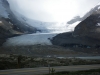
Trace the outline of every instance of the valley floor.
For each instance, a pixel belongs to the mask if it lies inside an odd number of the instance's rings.
[[[81,57],[84,56],[82,57],[87,56],[100,56],[100,48],[88,48],[74,47],[63,47],[51,45],[28,45],[30,46],[26,45],[28,46],[14,46],[4,47],[0,47],[0,54],[13,54],[24,55],[29,56],[44,57]]]
[[[75,65],[81,65],[96,64],[100,64],[100,58],[96,59],[90,59],[74,58],[77,57],[89,57],[100,56],[100,52],[99,48],[76,48],[68,47],[66,48],[58,46],[44,45],[46,46],[40,45],[32,45],[34,46],[30,45],[32,46],[16,46],[4,47],[0,47],[0,69],[7,69],[22,68],[26,68],[41,67],[47,67],[49,63],[50,66],[60,66]],[[70,57],[72,58],[69,58]]]

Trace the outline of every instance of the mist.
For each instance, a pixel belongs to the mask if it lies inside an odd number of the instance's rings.
[[[22,14],[27,17],[32,19],[46,22],[50,22],[61,21],[66,21],[74,17],[75,16],[80,15],[78,16],[82,16],[97,4],[100,0],[8,0],[8,1],[10,4],[11,8],[21,14]]]
[[[32,26],[37,28],[41,30],[44,29],[49,31],[50,32],[55,32],[59,31],[60,32],[64,32],[68,31],[67,28],[68,24],[66,23],[75,17],[75,16],[79,16],[82,17],[95,6],[99,3],[97,2],[100,2],[100,0],[6,0],[9,2],[11,10],[13,11],[16,16],[21,17],[17,15],[19,14],[24,16],[29,19],[26,22]],[[42,22],[49,22],[49,25],[48,23],[40,25],[42,24],[34,22],[33,22],[34,20]],[[50,22],[60,22],[57,24],[51,24],[50,26]],[[74,26],[70,26],[73,28],[77,25],[72,25]],[[30,19],[32,20],[29,20]]]

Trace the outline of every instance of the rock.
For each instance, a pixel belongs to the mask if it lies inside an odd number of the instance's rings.
[[[24,33],[14,30],[14,28],[15,26],[8,22],[7,22],[5,18],[0,18],[0,46],[7,40],[5,39],[15,36],[22,35]]]
[[[53,45],[57,45],[65,47],[73,47],[77,45],[77,46],[82,47],[86,47],[91,46],[96,47],[94,46],[100,45],[100,43],[98,39],[96,39],[84,36],[85,37],[76,36],[78,37],[73,36],[73,32],[68,32],[70,33],[65,33],[59,34],[56,36],[51,40],[53,44]]]
[[[100,40],[100,9],[97,11],[96,11],[86,19],[79,24],[75,27],[75,30],[73,34],[75,36],[79,36],[84,37],[84,36],[96,39]]]

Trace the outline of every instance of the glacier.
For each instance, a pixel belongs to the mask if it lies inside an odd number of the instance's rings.
[[[53,38],[56,34],[57,36],[57,33],[52,33],[54,34],[48,33],[38,33],[36,34],[31,34],[23,35],[16,37],[10,38],[7,40],[8,41],[4,43],[3,46],[19,46],[32,45],[52,45],[51,41],[49,40],[52,40],[52,36]]]

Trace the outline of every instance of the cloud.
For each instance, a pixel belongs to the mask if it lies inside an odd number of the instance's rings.
[[[29,18],[42,21],[47,21],[45,22],[50,21],[48,22],[53,21],[66,21],[77,15],[77,14],[82,15],[83,15],[89,10],[97,3],[99,2],[97,1],[100,1],[100,0],[91,0],[92,1],[88,0],[7,0],[9,1],[12,8],[13,9],[14,9],[18,12],[28,17]]]
[[[74,10],[75,8],[77,11],[77,7],[75,6],[76,4],[77,3],[71,0],[67,1],[68,0],[8,0],[10,4],[12,9],[28,17],[29,18],[42,21],[47,21],[45,22],[50,21],[48,22],[53,21],[55,21],[59,20],[59,21],[63,19],[68,19],[66,18],[72,16],[73,15],[72,8],[75,7]],[[72,3],[73,5],[73,7],[70,7],[69,9],[69,7]],[[72,15],[69,16],[68,13]],[[75,11],[74,15],[76,13]]]

